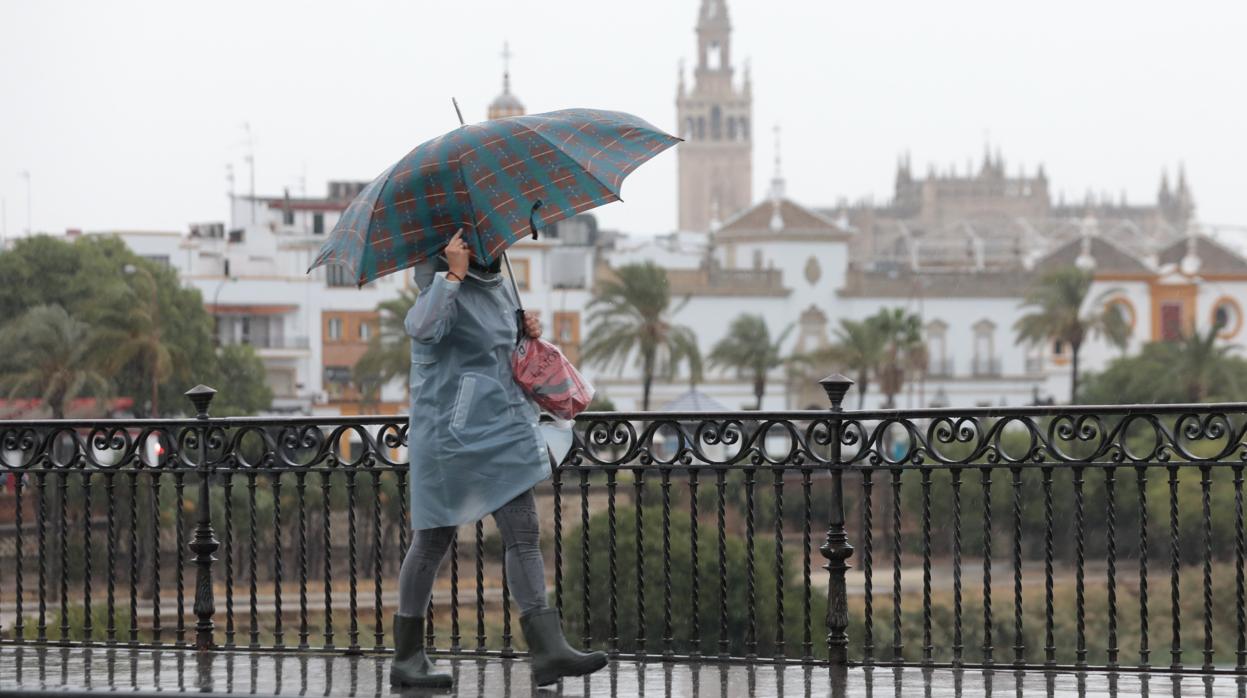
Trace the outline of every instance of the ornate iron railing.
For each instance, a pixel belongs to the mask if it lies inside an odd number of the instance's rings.
[[[552,602],[563,611],[569,635],[621,657],[970,666],[1160,668],[1182,671],[1247,673],[1247,619],[1244,601],[1243,467],[1247,462],[1247,405],[1100,406],[848,411],[840,404],[851,382],[835,375],[823,381],[831,403],[826,411],[691,413],[587,413],[576,420],[574,448],[541,491]],[[405,417],[265,419],[210,418],[211,389],[188,392],[198,415],[193,419],[0,422],[0,469],[7,481],[0,507],[0,637],[7,643],[384,651],[399,561],[408,542]],[[441,651],[510,655],[521,650],[497,540],[484,521],[461,530],[428,613],[428,641]]]

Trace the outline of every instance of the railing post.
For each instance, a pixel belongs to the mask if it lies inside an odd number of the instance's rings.
[[[193,609],[197,617],[195,648],[201,652],[215,648],[213,638],[215,605],[212,578],[212,564],[215,560],[214,554],[219,546],[212,529],[210,506],[210,468],[208,460],[209,416],[209,406],[217,391],[204,385],[198,385],[185,393],[195,407],[197,419],[201,421],[196,440],[199,451],[200,486],[198,512],[199,516],[194,538],[189,547],[194,554],[194,562],[196,566],[196,591]]]
[[[828,593],[827,636],[830,664],[842,667],[847,664],[848,624],[846,573],[849,567],[847,560],[852,554],[853,548],[848,542],[845,524],[841,453],[842,419],[840,415],[844,396],[853,384],[852,380],[840,374],[833,374],[819,381],[831,402],[830,437],[830,457],[832,484],[829,524],[825,542],[819,549],[828,562],[824,567],[830,574]]]

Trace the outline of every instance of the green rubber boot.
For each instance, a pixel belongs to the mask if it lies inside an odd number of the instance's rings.
[[[424,646],[424,637],[425,623],[423,617],[401,615],[396,613],[393,617],[393,632],[395,640],[395,656],[390,669],[390,682],[392,686],[447,688],[452,687],[452,678],[449,674],[433,673],[433,663],[426,654]]]
[[[536,685],[541,686],[553,683],[563,677],[580,676],[599,670],[608,663],[605,652],[597,651],[587,653],[578,651],[569,646],[564,636],[558,611],[552,607],[527,613],[521,616],[521,626],[528,645],[531,658],[531,672]]]

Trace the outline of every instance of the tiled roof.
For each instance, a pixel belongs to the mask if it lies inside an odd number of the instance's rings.
[[[1199,273],[1210,274],[1247,274],[1247,261],[1242,256],[1207,236],[1200,235],[1195,237],[1195,252],[1200,261]],[[1171,244],[1160,253],[1159,260],[1161,264],[1178,264],[1186,256],[1188,243],[1185,238]]]
[[[835,223],[819,214],[786,198],[780,198],[779,203],[779,213],[784,225],[780,232],[820,233],[829,235],[848,237],[847,233],[838,227]],[[730,220],[719,230],[719,234],[773,232],[770,227],[774,212],[774,204],[772,200],[766,199],[745,210]]]
[[[1109,241],[1099,237],[1092,237],[1090,243],[1090,255],[1095,261],[1094,271],[1098,273],[1129,274],[1153,274],[1152,270],[1138,258]],[[1082,253],[1083,238],[1076,238],[1062,245],[1039,260],[1035,266],[1038,271],[1047,271],[1055,269],[1075,266],[1077,260]]]

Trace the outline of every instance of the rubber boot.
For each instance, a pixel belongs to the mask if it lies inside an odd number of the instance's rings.
[[[521,626],[531,654],[531,672],[536,685],[541,686],[553,683],[564,677],[585,675],[598,670],[608,664],[605,652],[597,651],[587,653],[578,651],[569,646],[564,636],[558,611],[553,608],[545,608],[521,615]]]
[[[394,614],[393,619],[393,632],[395,640],[395,656],[390,668],[390,682],[392,686],[447,688],[452,687],[452,678],[449,674],[433,673],[433,663],[426,654],[424,646],[424,637],[425,623],[423,617],[409,616]]]

